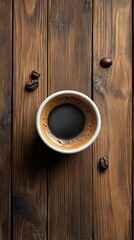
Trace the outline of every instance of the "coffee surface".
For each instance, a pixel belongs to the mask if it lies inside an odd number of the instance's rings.
[[[47,141],[55,147],[66,150],[67,149],[76,149],[82,146],[88,142],[92,137],[93,136],[96,129],[96,116],[94,111],[92,107],[87,101],[82,99],[81,97],[75,96],[71,95],[66,95],[58,96],[52,99],[46,104],[42,110],[40,118],[40,125],[43,136],[45,137]]]
[[[48,119],[48,125],[50,130],[57,138],[62,139],[71,139],[75,137],[83,130],[85,122],[85,117],[82,111],[77,107],[72,104],[63,104],[59,106],[54,108],[51,112]]]

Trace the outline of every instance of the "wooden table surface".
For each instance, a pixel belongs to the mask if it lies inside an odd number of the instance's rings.
[[[126,240],[132,240],[132,137],[132,0],[42,0],[0,0],[0,114],[0,240]],[[86,94],[94,100],[100,110],[102,122],[102,127],[99,136],[93,145],[82,152],[71,155],[65,155],[52,151],[45,146],[38,136],[35,123],[36,113],[42,101],[50,94],[63,89],[71,89],[80,91]],[[31,92],[25,91],[25,84],[30,80],[30,75],[33,70],[38,70],[41,74],[38,88]],[[109,162],[109,168],[103,172],[99,171],[98,162],[101,157],[106,157]],[[100,67],[100,60],[105,57],[110,57],[113,62],[110,68]]]

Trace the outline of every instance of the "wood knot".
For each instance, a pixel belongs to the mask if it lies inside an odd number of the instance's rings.
[[[91,1],[89,0],[83,0],[83,10],[84,14],[90,11],[91,9]]]
[[[36,6],[36,0],[26,0],[24,1],[26,13],[29,15],[27,16],[32,16],[34,13]]]

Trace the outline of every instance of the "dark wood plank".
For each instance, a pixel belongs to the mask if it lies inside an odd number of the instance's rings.
[[[47,94],[47,1],[41,0],[14,0],[14,43],[13,88],[13,164],[13,216],[14,220],[13,225],[13,239],[19,240],[46,239],[47,209],[47,188],[46,184],[47,180],[46,167],[46,154],[45,147],[37,135],[35,122],[37,109]],[[31,70],[38,70],[41,74],[39,81],[39,88],[32,92],[26,92],[24,88],[26,83],[30,78]]]
[[[1,84],[0,91],[0,239],[3,240],[11,239],[11,213],[10,209],[11,203],[10,204],[11,196],[11,140],[11,105],[12,83],[12,0],[1,0],[0,3],[0,86]]]
[[[133,141],[132,150],[132,166],[133,164],[132,169],[132,187],[133,185],[132,192],[132,202],[133,200],[132,205],[133,209],[132,210],[132,230],[133,228],[132,236],[134,239],[134,81],[132,81],[132,129],[133,127],[132,132],[132,143]],[[132,1],[132,79],[134,79],[134,1]]]
[[[49,0],[48,35],[48,89],[50,94],[59,90],[68,89],[74,89],[85,93],[91,97],[91,70],[92,48],[91,50],[92,42],[92,1],[83,1],[71,0],[67,1]],[[48,199],[48,239],[55,240],[84,240],[84,239],[88,240],[92,238],[92,147],[83,152],[68,156],[50,151],[48,159],[49,164],[48,187],[49,194]]]
[[[131,39],[132,35],[132,18],[131,14],[132,4],[131,0],[120,1],[111,0],[107,1],[103,0],[98,1],[94,0],[93,35],[93,61],[94,99],[100,110],[102,119],[102,128],[99,137],[94,145],[93,152],[93,165],[94,211],[94,240],[101,240],[107,239],[116,240],[128,240],[132,239],[132,218],[131,214],[132,210],[132,43]],[[97,167],[98,161],[101,156],[107,157],[109,161],[109,169],[104,173],[100,173]],[[112,58],[113,62],[112,66],[107,69],[102,68],[99,63],[102,58],[107,56]]]

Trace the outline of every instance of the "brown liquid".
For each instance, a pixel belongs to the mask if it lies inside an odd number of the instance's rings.
[[[40,124],[42,133],[44,137],[50,144],[60,149],[66,150],[68,149],[69,150],[76,149],[86,144],[92,137],[93,136],[96,129],[96,125],[97,121],[96,116],[94,110],[90,104],[84,99],[80,98],[79,96],[75,96],[70,94],[66,95],[62,95],[54,98],[47,103],[44,107],[41,113],[40,120]],[[84,115],[84,121],[85,123],[83,129],[76,137],[68,139],[62,139],[58,137],[57,137],[50,131],[48,119],[49,119],[50,113],[52,113],[52,110],[59,106],[63,105],[64,104],[68,104],[74,106],[76,106],[76,108],[80,109]]]

